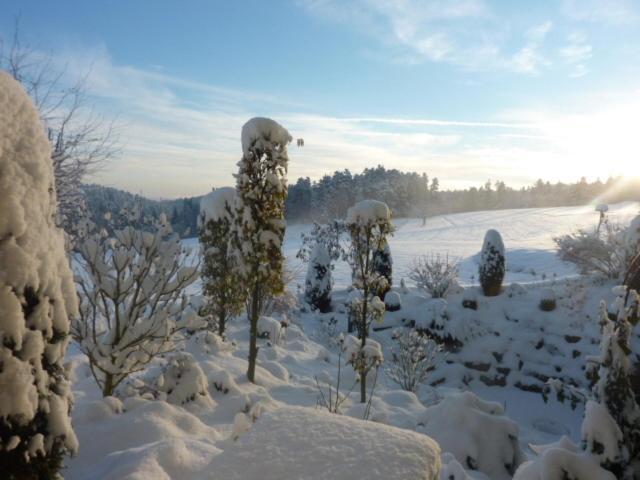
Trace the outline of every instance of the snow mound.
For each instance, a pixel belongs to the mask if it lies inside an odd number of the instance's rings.
[[[230,214],[226,207],[233,208],[236,194],[235,188],[231,187],[221,187],[203,196],[200,202],[200,211],[201,217],[197,220],[201,221],[202,216],[205,224],[210,220],[217,221],[221,219],[230,219]]]
[[[350,480],[354,478],[364,478],[368,480],[407,479],[435,480],[439,477],[440,465],[440,450],[435,442],[426,436],[389,426],[354,419],[318,410],[300,407],[280,408],[265,414],[257,420],[252,429],[215,459],[212,479],[239,480],[258,478],[263,480],[298,479],[315,479]]]
[[[550,448],[544,450],[542,454],[535,460],[525,462],[519,467],[512,480],[564,480],[568,478],[574,478],[582,480],[615,480],[616,477],[610,472],[605,470],[596,462],[592,456],[585,452],[579,453],[563,448]]]
[[[452,453],[465,468],[482,472],[494,480],[510,479],[518,466],[524,459],[524,455],[520,449],[518,442],[518,425],[503,414],[505,409],[499,404],[482,400],[471,392],[464,393],[447,397],[435,406],[427,408],[422,418],[423,431],[437,441],[443,451]]]
[[[348,209],[346,220],[347,223],[358,223],[362,224],[375,223],[382,221],[389,221],[391,216],[390,211],[386,203],[375,200],[362,200],[354,205],[354,206]]]
[[[241,138],[242,147],[244,156],[248,156],[251,148],[255,145],[259,147],[261,146],[256,144],[266,138],[270,143],[284,146],[292,140],[290,133],[282,126],[270,118],[256,117],[251,119],[242,127]]]

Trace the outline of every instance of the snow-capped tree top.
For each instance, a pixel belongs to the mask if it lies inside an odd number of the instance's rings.
[[[603,213],[607,212],[609,209],[609,208],[607,204],[599,204],[595,207],[595,211]]]
[[[348,209],[346,221],[348,223],[355,223],[364,224],[386,222],[390,220],[391,214],[387,204],[383,202],[375,200],[362,200],[354,205],[354,206]]]
[[[501,236],[498,231],[493,229],[489,229],[485,235],[483,244],[482,251],[487,251],[491,246],[500,253],[504,255],[505,250],[503,241]]]
[[[246,157],[249,153],[250,148],[255,145],[260,147],[259,142],[267,141],[273,144],[283,146],[292,141],[292,137],[288,131],[282,126],[273,120],[268,118],[259,117],[255,117],[246,122],[242,128],[241,139],[243,153]]]
[[[231,220],[230,210],[234,207],[234,203],[236,194],[235,188],[231,187],[221,187],[203,196],[200,202],[200,212],[204,219],[204,224],[210,220],[217,221],[224,218]],[[201,221],[201,217],[199,217],[199,222]]]

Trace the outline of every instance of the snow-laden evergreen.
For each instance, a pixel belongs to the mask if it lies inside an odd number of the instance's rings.
[[[387,293],[391,290],[393,279],[393,261],[388,241],[385,240],[381,246],[381,247],[374,251],[372,259],[373,265],[373,271],[382,277],[384,277],[386,281],[385,285],[380,287],[377,293],[380,298],[384,301]]]
[[[61,467],[64,455],[76,452],[78,444],[69,416],[73,398],[63,363],[69,339],[69,319],[77,314],[77,302],[72,275],[64,249],[64,235],[55,225],[56,199],[50,146],[35,107],[21,86],[4,72],[0,72],[0,470],[2,478],[9,480],[36,478],[54,478]]]
[[[282,245],[285,231],[284,206],[287,194],[287,186],[286,175],[288,167],[287,144],[293,139],[288,131],[274,120],[263,118],[253,118],[243,126],[241,136],[243,156],[238,164],[239,170],[236,176],[236,194],[235,219],[231,234],[231,239],[237,263],[238,272],[248,291],[247,312],[250,323],[250,335],[249,362],[247,374],[250,381],[255,381],[255,366],[257,355],[257,324],[265,303],[272,296],[282,293],[284,288],[283,279],[283,260]]]
[[[317,243],[313,249],[310,256],[307,271],[305,282],[305,301],[310,304],[313,308],[325,313],[329,311],[331,307],[332,274],[331,263],[331,259],[327,247],[322,243]]]
[[[199,234],[201,261],[202,292],[206,303],[201,313],[207,317],[210,329],[216,330],[219,335],[223,337],[228,319],[241,313],[246,297],[246,289],[236,268],[236,258],[231,248],[229,240],[234,220],[235,189],[228,187],[224,187],[215,190],[201,199],[201,211],[199,219]]]
[[[481,252],[478,273],[483,292],[487,296],[495,296],[500,293],[505,273],[505,247],[500,233],[497,230],[491,229],[486,232]]]

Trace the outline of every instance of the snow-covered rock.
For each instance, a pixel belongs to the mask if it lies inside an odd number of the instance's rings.
[[[345,480],[360,478],[369,480],[412,479],[435,480],[439,478],[440,466],[440,450],[435,442],[425,435],[371,422],[366,422],[320,410],[299,407],[283,408],[263,414],[248,432],[216,458],[212,466],[212,478],[230,480],[262,479],[267,480],[295,479],[316,480],[324,479]]]

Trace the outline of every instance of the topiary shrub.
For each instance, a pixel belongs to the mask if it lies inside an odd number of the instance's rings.
[[[486,232],[480,256],[479,273],[479,279],[483,292],[485,296],[496,296],[500,294],[505,273],[505,248],[500,233],[496,230],[491,229]]]

